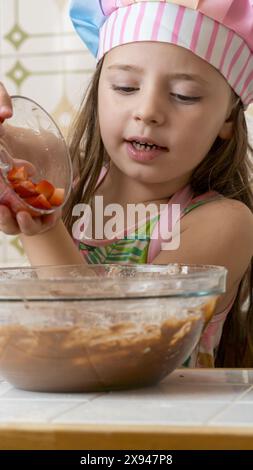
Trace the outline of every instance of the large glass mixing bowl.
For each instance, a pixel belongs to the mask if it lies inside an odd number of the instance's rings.
[[[0,270],[0,374],[16,387],[27,390],[63,392],[83,392],[122,389],[151,385],[159,382],[187,359],[199,341],[203,329],[212,316],[218,297],[225,291],[226,269],[218,266],[196,266],[171,264],[166,266],[150,265],[108,265],[10,268]]]

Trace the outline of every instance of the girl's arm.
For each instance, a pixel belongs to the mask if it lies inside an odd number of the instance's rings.
[[[20,239],[27,256],[32,266],[37,265],[59,265],[82,264],[86,264],[84,258],[75,245],[62,220],[60,218],[55,225],[46,232],[31,236],[20,233]]]

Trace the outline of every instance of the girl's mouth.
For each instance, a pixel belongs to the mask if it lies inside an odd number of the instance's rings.
[[[161,155],[162,153],[167,152],[168,152],[168,149],[151,144],[136,142],[138,141],[126,141],[127,149],[129,155],[131,159],[138,161],[147,162],[145,161],[150,161]]]

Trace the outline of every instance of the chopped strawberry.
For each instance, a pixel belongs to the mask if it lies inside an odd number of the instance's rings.
[[[49,201],[52,206],[59,206],[63,203],[64,199],[65,192],[64,188],[55,188],[54,192]]]
[[[37,194],[35,187],[35,185],[29,180],[25,181],[15,182],[12,184],[12,186],[15,191],[20,197],[25,198],[36,196]]]
[[[46,180],[42,180],[37,184],[35,185],[37,193],[42,194],[48,199],[53,195],[55,189],[53,185],[49,182]]]
[[[23,181],[27,180],[28,176],[27,171],[24,166],[19,167],[15,167],[15,166],[8,172],[7,177],[10,182],[13,181]]]
[[[39,195],[34,197],[25,198],[25,201],[32,206],[39,209],[45,209],[47,210],[52,208],[51,204],[49,202],[46,197],[42,194]]]
[[[28,204],[37,209],[50,210],[52,209],[52,206],[61,206],[64,200],[65,192],[64,188],[55,188],[54,185],[47,180],[42,180],[37,183],[33,183],[33,181],[28,178],[28,174],[27,169],[23,166],[17,167],[15,166],[8,172],[7,177],[9,182],[14,191]]]

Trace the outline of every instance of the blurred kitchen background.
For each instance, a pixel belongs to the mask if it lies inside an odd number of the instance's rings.
[[[10,95],[17,94],[26,95],[38,102],[53,116],[65,135],[67,135],[68,127],[82,97],[91,75],[95,67],[95,60],[84,46],[73,30],[68,14],[69,0],[0,0],[0,79],[5,85]],[[17,237],[9,237],[0,232],[0,266],[28,264]]]
[[[55,119],[65,135],[67,135],[68,127],[75,112],[95,66],[95,60],[84,46],[73,30],[68,14],[69,0],[0,0],[0,79],[5,85],[10,94],[19,94],[28,96],[43,106]],[[0,234],[0,266],[24,265],[28,263],[17,237]],[[247,113],[247,118],[253,137],[253,106]]]

